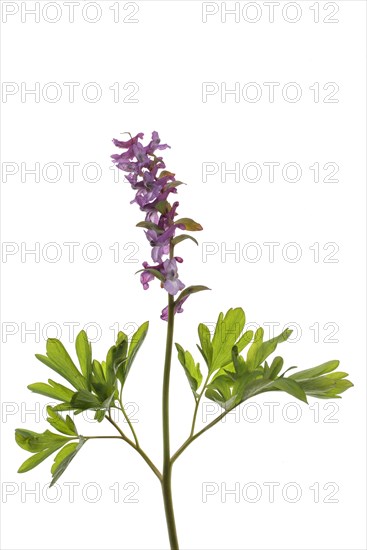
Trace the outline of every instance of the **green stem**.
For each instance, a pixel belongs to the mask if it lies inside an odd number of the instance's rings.
[[[120,393],[120,395],[119,401],[121,408],[121,410],[124,416],[133,435],[135,442],[137,448],[140,448],[139,442],[135,431],[129,418],[126,412],[122,402],[122,397]]]
[[[170,441],[169,418],[169,403],[170,373],[172,352],[174,323],[174,299],[172,295],[169,295],[168,306],[168,320],[164,372],[163,381],[162,404],[163,438],[163,466],[162,489],[167,527],[171,550],[178,550],[179,548],[175,522],[171,485],[172,464],[170,457]]]
[[[120,428],[113,420],[109,415],[106,415],[106,419],[113,425],[120,434],[122,439],[127,443],[140,454],[140,455],[156,475],[161,482],[162,480],[162,475],[158,469],[142,449],[134,444],[134,442],[129,439]]]
[[[120,436],[80,436],[87,440],[92,439],[122,439],[122,437]]]
[[[208,381],[210,377],[210,373],[208,373],[207,377],[204,383],[203,389],[202,389],[196,402],[193,418],[191,430],[189,437],[189,438],[193,436],[195,428],[196,421],[199,405],[200,402],[203,394],[206,388]]]
[[[231,411],[225,411],[207,426],[194,435],[190,435],[188,438],[172,457],[171,459],[171,463],[172,465],[175,461],[189,445],[201,435],[204,433],[216,424],[230,412]]]

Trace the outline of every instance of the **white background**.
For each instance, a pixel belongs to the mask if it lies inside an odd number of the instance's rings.
[[[202,2],[136,2],[138,10],[121,2],[118,22],[114,22],[118,2],[100,1],[83,13],[84,1],[75,6],[75,22],[70,22],[66,3],[40,4],[40,22],[23,10],[34,8],[34,2],[2,2],[2,79],[15,94],[2,94],[3,127],[2,241],[16,253],[2,256],[2,402],[2,544],[4,549],[161,549],[168,547],[159,484],[141,459],[120,442],[88,442],[60,480],[58,490],[46,491],[52,458],[27,474],[17,475],[17,468],[28,455],[14,443],[14,428],[21,427],[42,431],[49,425],[40,415],[47,400],[27,391],[26,384],[46,380],[51,373],[33,357],[45,350],[44,328],[48,322],[50,338],[59,327],[64,344],[73,350],[67,323],[100,325],[93,355],[101,360],[114,341],[113,325],[130,332],[134,323],[151,322],[149,334],[128,380],[125,399],[139,404],[136,427],[144,447],[158,464],[161,460],[160,398],[166,325],[158,318],[167,298],[156,282],[144,293],[135,272],[151,254],[142,230],[134,227],[142,218],[127,182],[115,182],[109,156],[116,152],[110,140],[125,131],[150,133],[156,129],[172,149],[163,152],[168,169],[190,185],[179,188],[180,214],[198,220],[203,226],[199,246],[183,243],[180,276],[186,284],[205,284],[213,290],[190,298],[177,320],[175,340],[195,353],[197,323],[215,321],[219,311],[242,305],[250,322],[296,324],[296,342],[284,344],[279,352],[288,364],[307,368],[337,357],[355,385],[339,400],[288,406],[294,399],[277,393],[261,396],[236,419],[232,416],[194,443],[175,464],[173,486],[178,532],[182,549],[365,549],[365,316],[365,172],[365,4],[362,0],[332,3],[299,1],[282,12],[286,3],[281,1],[270,23],[267,3],[258,2],[258,22],[254,5],[237,21],[217,3],[208,8],[219,12],[202,21]],[[172,449],[176,449],[188,435],[193,399],[177,359],[172,367]],[[258,183],[228,175],[222,183],[220,170],[203,182],[202,163],[227,163],[227,167],[256,161],[264,171]],[[255,81],[263,93],[257,102],[218,93],[202,99],[203,81],[228,90]],[[52,170],[38,181],[24,170],[37,164],[58,163],[62,172],[57,182],[51,182]],[[80,431],[87,435],[112,433],[111,427],[77,419]],[[291,161],[303,169],[298,182],[284,181],[280,169]],[[84,245],[97,242],[103,256],[95,264],[81,255]],[[83,178],[82,167],[91,162],[99,164],[101,172],[95,184]],[[297,82],[303,96],[294,103],[281,95],[288,82]],[[96,103],[80,92],[90,82],[97,83],[102,95]],[[302,250],[300,260],[292,263],[282,251],[292,241]],[[327,162],[338,164],[337,182],[323,182]],[[269,182],[264,162],[280,162],[274,182]],[[39,82],[41,93],[38,102],[33,95],[21,96],[21,89],[34,87]],[[129,81],[138,86],[134,104],[126,102]],[[340,86],[331,103],[322,101],[335,88],[322,89],[330,81]],[[123,502],[136,485],[123,487],[127,483],[138,484],[137,503]],[[58,262],[49,261],[55,251],[46,246],[53,241],[63,253]],[[273,103],[263,82],[278,82]],[[65,163],[80,162],[72,183]],[[205,482],[219,490],[202,502]],[[80,243],[70,263],[66,242]],[[246,244],[255,242],[262,255],[257,262],[250,261],[255,251]],[[269,501],[267,482],[277,483],[274,502]],[[52,103],[53,91],[46,83],[55,82],[62,96]],[[111,246],[120,242],[120,262],[114,262]],[[316,183],[310,166],[320,162],[320,182]],[[72,103],[65,82],[78,82]],[[40,245],[40,258],[20,253]],[[273,261],[269,261],[269,242],[278,242]],[[237,483],[240,499],[224,493]],[[310,87],[319,82],[320,98],[317,103]],[[277,402],[273,423],[269,415],[269,401]],[[316,502],[311,486],[320,485],[320,502]],[[301,489],[299,501],[291,502],[294,486]],[[119,503],[110,486],[120,482]],[[76,482],[74,502],[70,502],[70,482]],[[204,258],[204,242],[216,253]],[[109,87],[120,85],[119,102]],[[338,7],[334,23],[323,22]],[[240,255],[225,253],[237,245]],[[314,243],[319,243],[320,257],[316,259]],[[336,502],[327,502],[334,487]],[[254,493],[258,487],[262,491],[256,503]]]

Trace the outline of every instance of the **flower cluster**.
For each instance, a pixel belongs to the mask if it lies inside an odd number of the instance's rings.
[[[151,141],[144,147],[140,141],[145,135],[140,133],[126,141],[113,139],[113,144],[125,151],[120,154],[110,155],[118,169],[128,173],[125,177],[136,193],[131,203],[136,203],[145,214],[145,219],[137,225],[146,229],[145,234],[152,248],[151,255],[155,266],[144,262],[141,272],[140,279],[144,289],[148,289],[151,281],[156,277],[161,281],[161,285],[170,295],[174,296],[186,286],[178,277],[177,264],[183,261],[182,257],[174,256],[175,235],[176,229],[201,230],[201,226],[192,220],[185,218],[176,221],[178,202],[174,201],[172,205],[168,200],[169,194],[177,194],[177,186],[183,183],[176,181],[174,173],[168,171],[162,157],[156,155],[156,151],[163,150],[171,146],[161,143],[158,133],[153,131]],[[174,307],[175,312],[182,312],[182,304],[188,298],[188,294],[181,299],[176,300]],[[167,306],[162,312],[161,318],[167,321],[168,309]]]

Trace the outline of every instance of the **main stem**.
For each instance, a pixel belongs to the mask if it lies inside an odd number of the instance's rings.
[[[172,497],[171,483],[172,465],[170,457],[170,443],[169,420],[169,400],[170,374],[174,325],[174,299],[172,295],[169,295],[168,306],[168,321],[164,373],[163,382],[162,403],[163,437],[163,466],[162,489],[167,526],[171,550],[179,550]]]

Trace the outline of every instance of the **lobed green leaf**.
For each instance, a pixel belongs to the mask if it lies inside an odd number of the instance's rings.
[[[78,443],[74,442],[68,444],[63,447],[55,457],[54,462],[51,468],[51,472],[53,476],[51,482],[50,487],[54,485],[69,465],[72,460],[84,444],[86,440],[83,438],[81,438]]]
[[[208,371],[212,373],[232,362],[232,349],[233,347],[239,339],[245,325],[245,314],[242,308],[229,309],[225,316],[221,313],[219,315],[212,341],[213,353],[212,360]]]
[[[176,343],[175,345],[178,352],[178,358],[180,362],[183,367],[188,380],[195,399],[197,398],[197,391],[201,384],[203,379],[199,363],[195,363],[194,359],[189,351],[185,351],[180,344]]]
[[[82,373],[86,380],[88,385],[88,389],[90,389],[90,380],[92,373],[92,351],[91,344],[88,340],[86,332],[82,329],[77,336],[75,344],[76,350],[77,355]]]
[[[48,384],[44,383],[37,383],[31,384],[27,386],[32,392],[40,394],[57,400],[69,402],[74,394],[74,391],[66,387],[61,384],[57,383],[50,379],[49,378]]]
[[[88,389],[88,384],[86,380],[76,367],[62,343],[58,339],[52,338],[47,340],[46,348],[47,352],[47,356],[36,354],[36,357],[50,368],[59,374],[69,382],[77,389]]]
[[[139,350],[144,341],[148,331],[149,325],[148,321],[141,325],[133,335],[131,339],[127,354],[126,361],[121,364],[117,372],[117,375],[122,385],[124,384],[128,375],[132,365]]]
[[[74,436],[78,436],[75,424],[68,414],[65,419],[56,411],[50,406],[47,407],[48,416],[47,420],[55,429],[64,434]]]

